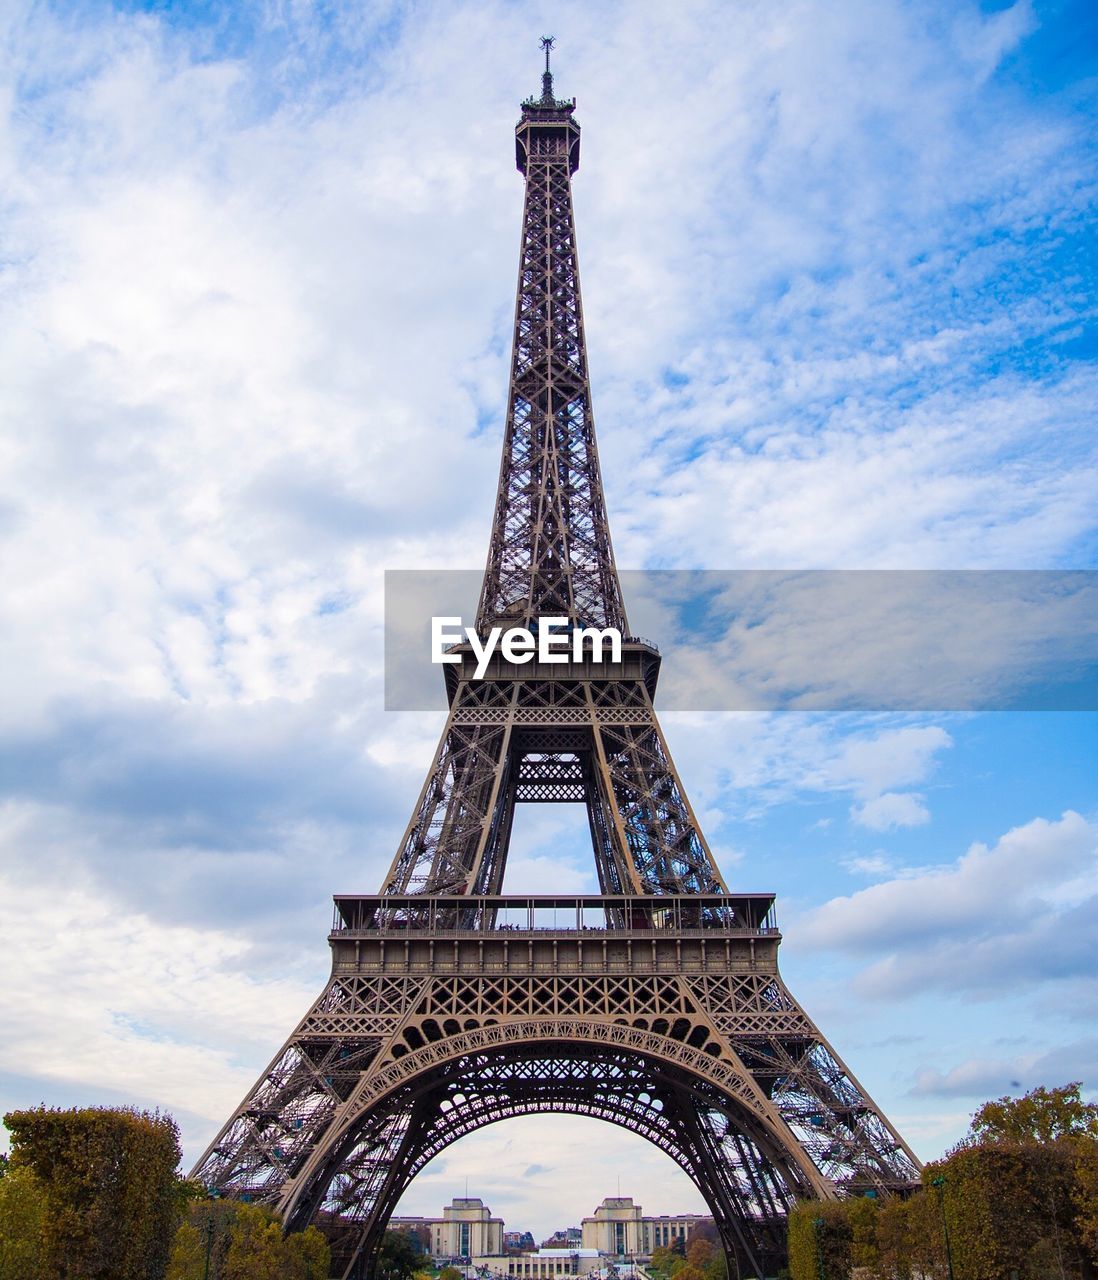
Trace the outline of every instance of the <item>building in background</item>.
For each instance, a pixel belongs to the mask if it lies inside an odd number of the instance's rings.
[[[432,1252],[433,1242],[432,1226],[436,1219],[410,1216],[395,1217],[390,1220],[387,1229],[401,1231],[414,1238],[421,1252],[429,1254]]]
[[[502,1257],[473,1257],[472,1262],[475,1268],[486,1268],[491,1275],[505,1277],[509,1280],[564,1280],[568,1277],[586,1277],[592,1273],[601,1271],[603,1261],[597,1250],[577,1248],[540,1248],[536,1252]]]
[[[580,1227],[571,1226],[563,1229],[559,1229],[549,1238],[541,1242],[540,1249],[561,1249],[580,1248],[582,1244],[582,1231]]]
[[[504,1231],[503,1236],[504,1250],[509,1253],[514,1252],[534,1252],[536,1245],[532,1233],[528,1231]]]
[[[438,1218],[411,1216],[392,1217],[389,1222],[390,1229],[410,1231],[418,1235],[420,1239],[429,1238],[428,1252],[435,1258],[501,1257],[504,1251],[503,1238],[503,1219],[493,1216],[480,1198],[467,1197],[459,1198],[455,1197]]]
[[[656,1247],[671,1247],[677,1238],[685,1241],[698,1224],[713,1225],[713,1217],[704,1214],[644,1215],[642,1207],[634,1203],[631,1197],[606,1197],[591,1216],[584,1218],[582,1224],[582,1245],[585,1250],[593,1250],[612,1257],[649,1256]]]

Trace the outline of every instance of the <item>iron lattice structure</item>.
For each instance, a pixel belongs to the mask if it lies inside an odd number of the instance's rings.
[[[577,626],[617,627],[626,635],[620,662],[510,663],[498,655],[479,681],[468,650],[447,670],[450,711],[440,744],[380,896],[338,896],[332,932],[333,973],[323,992],[198,1163],[193,1176],[229,1195],[256,1198],[278,1207],[290,1229],[320,1217],[343,1228],[340,1274],[370,1275],[386,1222],[407,1185],[426,1162],[464,1134],[509,1116],[547,1111],[595,1116],[639,1133],[675,1159],[705,1195],[736,1275],[771,1275],[784,1258],[784,1217],[795,1199],[902,1193],[918,1181],[917,1159],[788,991],[779,975],[772,895],[729,895],[686,796],[652,706],[661,658],[652,644],[630,637],[610,540],[591,412],[571,195],[580,137],[571,102],[555,100],[547,62],[542,96],[524,103],[515,139],[526,192],[507,426],[477,631],[561,615]],[[526,801],[585,803],[601,891],[599,896],[513,898],[501,894],[515,804]]]

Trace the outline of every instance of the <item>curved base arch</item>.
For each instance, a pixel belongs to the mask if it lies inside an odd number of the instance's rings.
[[[650,1054],[581,1041],[540,1041],[455,1057],[416,1075],[362,1115],[328,1150],[288,1217],[288,1226],[301,1226],[321,1213],[335,1214],[353,1231],[354,1243],[342,1259],[344,1277],[371,1276],[386,1224],[408,1184],[430,1160],[455,1141],[489,1124],[522,1115],[549,1112],[582,1115],[612,1123],[644,1137],[676,1162],[696,1185],[712,1212],[735,1275],[764,1276],[783,1260],[785,1215],[795,1196],[807,1191],[758,1115],[737,1096]]]

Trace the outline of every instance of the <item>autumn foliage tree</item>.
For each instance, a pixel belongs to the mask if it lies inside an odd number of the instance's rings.
[[[1015,1270],[1021,1278],[1088,1276],[1098,1257],[1090,1238],[1085,1177],[1098,1149],[1098,1106],[1085,1102],[1077,1082],[1054,1089],[1036,1088],[1019,1098],[1003,1097],[986,1103],[974,1114],[968,1135],[945,1160],[927,1168],[923,1181],[939,1179],[940,1202],[949,1222],[955,1273],[961,1278],[1007,1276]]]
[[[11,1171],[31,1171],[42,1189],[46,1207],[43,1246],[47,1275],[56,1280],[162,1280],[179,1215],[176,1169],[180,1156],[177,1126],[170,1117],[129,1108],[62,1110],[42,1108],[8,1113],[3,1119],[12,1136]]]
[[[672,1246],[656,1246],[647,1270],[660,1280],[726,1280],[727,1272],[725,1257],[714,1228],[710,1227],[708,1231],[695,1229],[687,1242],[678,1236]]]
[[[281,1225],[271,1210],[260,1205],[240,1204],[236,1209],[224,1263],[220,1270],[219,1280],[270,1280],[283,1274],[283,1239]]]
[[[205,1265],[206,1251],[202,1236],[192,1223],[184,1222],[178,1229],[173,1240],[165,1280],[202,1280]]]
[[[13,1137],[11,1158],[0,1161],[0,1280],[207,1280],[304,1280],[327,1280],[330,1258],[328,1243],[315,1227],[285,1237],[277,1217],[265,1207],[208,1198],[205,1186],[178,1177],[179,1147],[177,1126],[170,1117],[129,1108],[60,1110],[43,1108],[9,1113],[3,1118]]]
[[[1005,1097],[987,1103],[975,1113],[967,1137],[944,1158],[925,1167],[921,1193],[883,1203],[867,1196],[828,1204],[806,1203],[796,1207],[789,1220],[789,1263],[792,1280],[845,1280],[851,1273],[887,1280],[943,1280],[951,1271],[956,1280],[1089,1280],[1098,1264],[1098,1106],[1083,1101],[1078,1083],[1054,1089],[1038,1088],[1020,1098]]]
[[[166,1280],[214,1280],[327,1280],[331,1255],[327,1241],[315,1226],[284,1236],[280,1220],[269,1207],[218,1198],[188,1205],[188,1218],[175,1233]]]
[[[794,1280],[817,1280],[821,1277],[837,1280],[848,1277],[852,1264],[852,1246],[853,1232],[846,1204],[831,1202],[805,1202],[796,1206],[789,1216],[788,1229],[789,1271]]]
[[[46,1230],[48,1210],[44,1188],[32,1170],[20,1168],[9,1170],[0,1166],[0,1276],[5,1280],[43,1280],[46,1274]]]

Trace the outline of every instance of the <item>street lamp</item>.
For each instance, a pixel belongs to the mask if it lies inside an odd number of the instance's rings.
[[[204,1280],[209,1280],[211,1256],[214,1237],[214,1211],[212,1203],[209,1203],[206,1228],[206,1246],[204,1272]],[[215,1187],[207,1187],[207,1202],[213,1202],[220,1198],[220,1193]]]
[[[947,1269],[949,1280],[954,1280],[954,1274],[948,1226],[944,1203],[944,1193],[945,1179],[942,1174],[932,1179],[931,1185],[937,1188],[942,1222],[947,1264]]]

